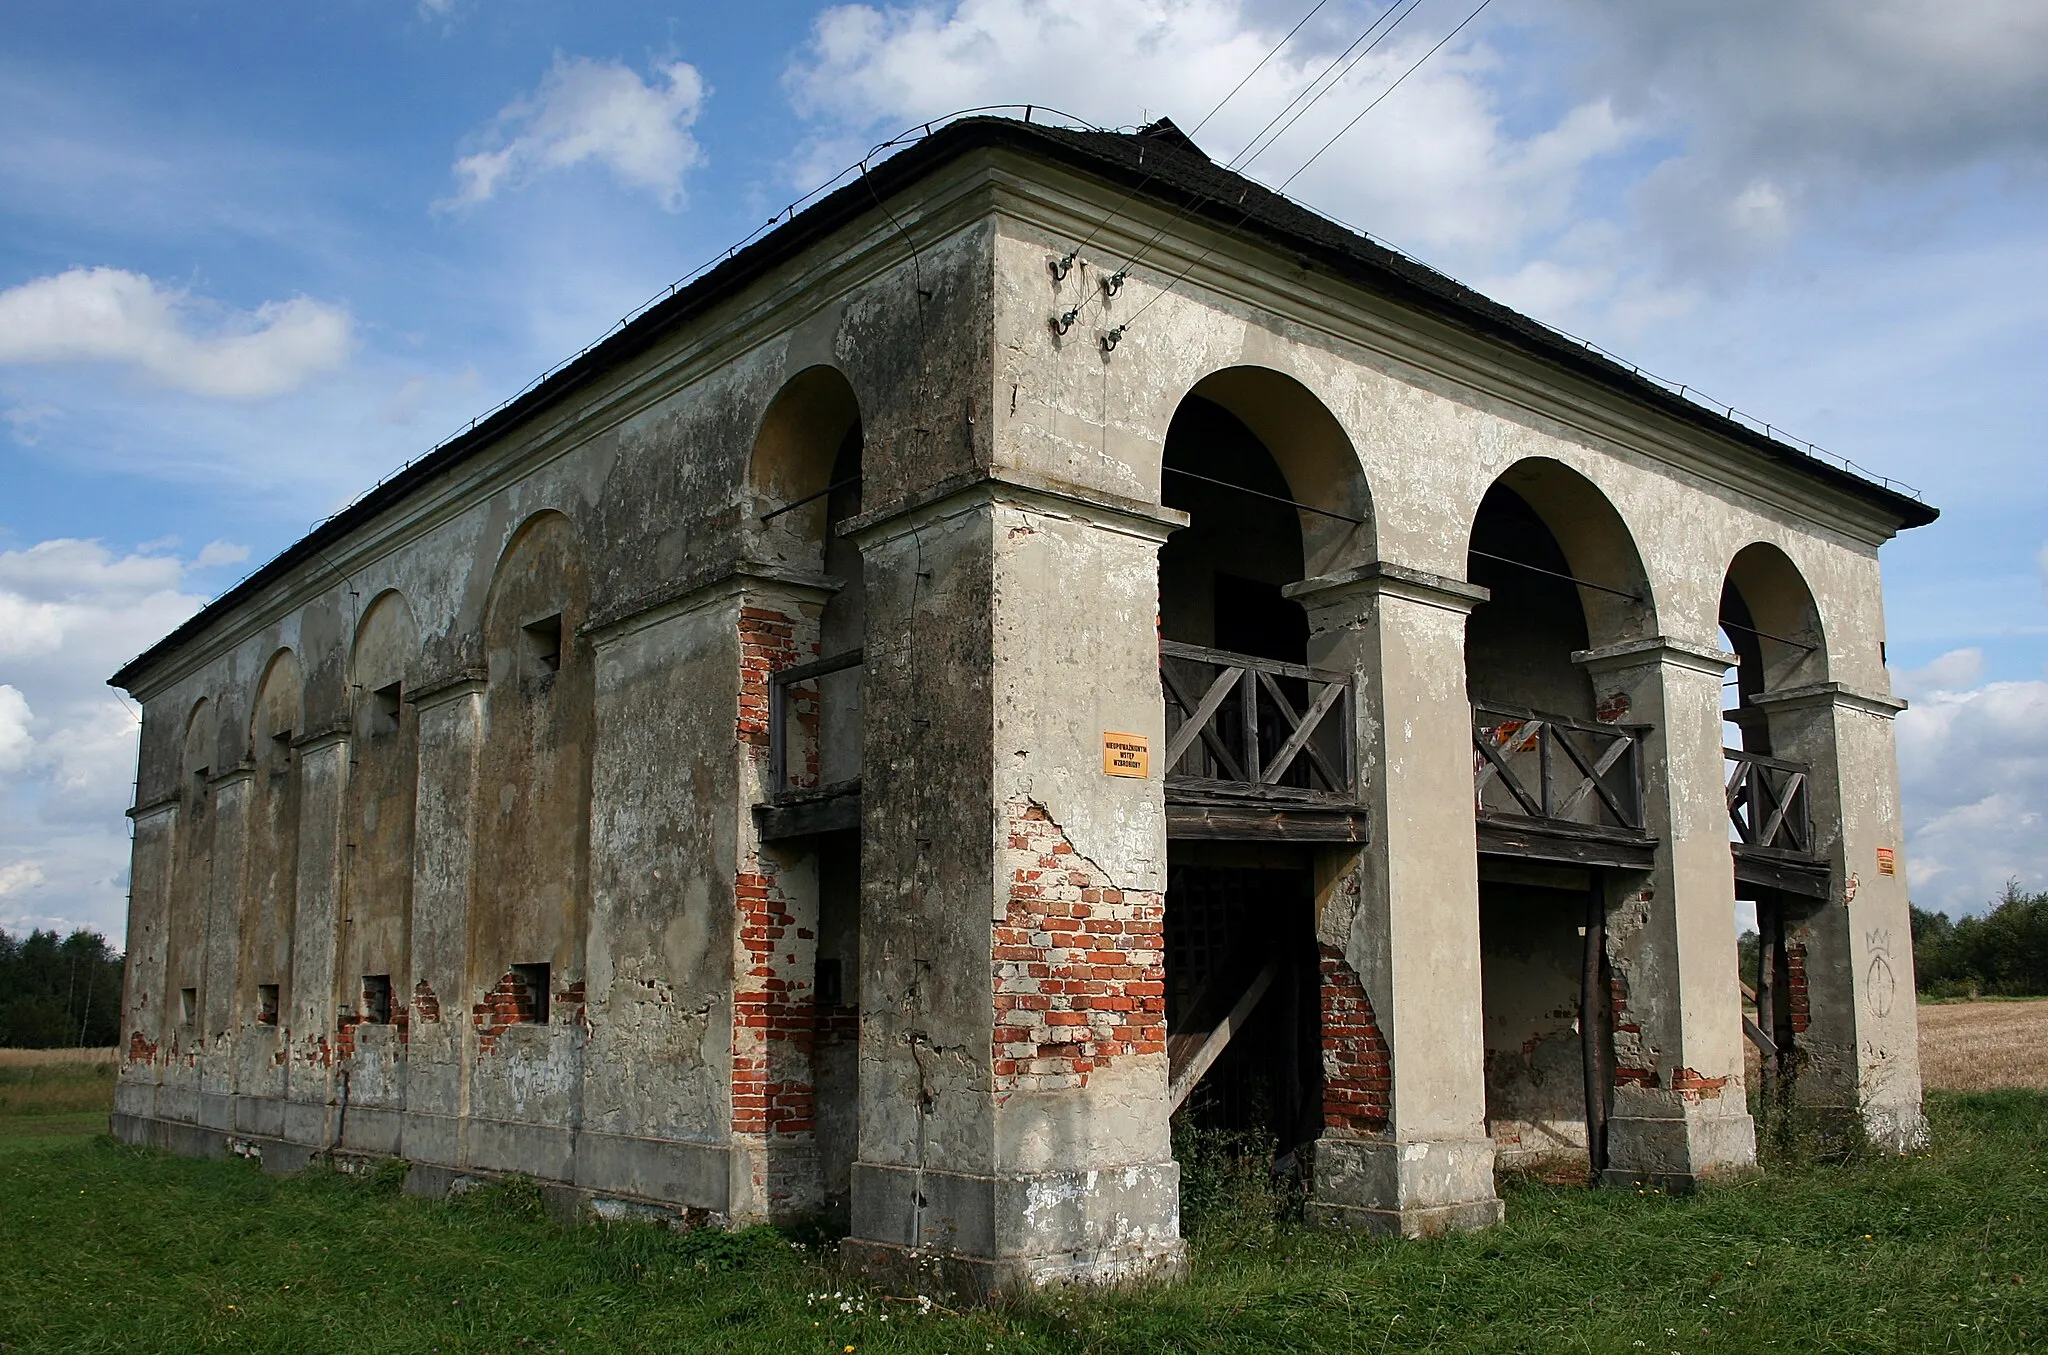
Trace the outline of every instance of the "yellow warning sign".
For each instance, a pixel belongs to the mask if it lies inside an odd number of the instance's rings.
[[[1103,735],[1103,769],[1106,775],[1140,778],[1149,777],[1150,746],[1148,737],[1141,735],[1105,731]]]
[[[1881,847],[1876,850],[1877,865],[1880,875],[1892,876],[1896,874],[1896,863],[1894,849]]]

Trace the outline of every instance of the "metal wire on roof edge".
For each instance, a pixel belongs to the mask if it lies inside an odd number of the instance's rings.
[[[1533,321],[1565,339],[1622,366],[1628,367],[1631,373],[1726,419],[1745,424],[1787,447],[1816,459],[1839,464],[1841,468],[1920,502],[1925,502],[1918,488],[1865,467],[1846,456],[1828,450],[1735,407],[1731,403],[1711,399],[1689,384],[1671,381],[1590,340],[1543,321]],[[1441,276],[1475,294],[1483,295],[1470,285],[1391,242],[1330,213],[1276,189],[1268,189],[1294,205],[1322,217],[1414,265]]]
[[[407,461],[403,466],[378,480],[320,522],[341,516],[407,470],[470,433],[600,347],[644,315],[796,215],[798,211],[897,150],[920,141],[963,118],[997,112],[1023,110],[1026,121],[1037,122],[1048,116],[1073,129],[1100,132],[1112,130],[1045,104],[1012,103],[975,106],[912,124],[895,136],[874,144],[863,156],[806,193],[784,205],[760,225],[657,292],[579,350],[549,368],[421,456]]]
[[[1023,111],[1025,121],[1036,123],[1042,114],[1072,129],[1096,132],[1116,131],[1046,104],[1011,103],[975,106],[909,125],[895,136],[873,144],[866,154],[806,193],[784,205],[759,226],[656,293],[575,353],[550,367],[421,456],[409,459],[311,527],[314,531],[350,511],[396,479],[518,403],[568,367],[583,359],[644,315],[796,215],[798,211],[897,150],[923,140],[959,120],[982,114]],[[1847,471],[1922,502],[1919,489],[1879,473],[1804,439],[1792,438],[1770,424],[1725,403],[1707,400],[1694,388],[1651,373],[1599,345],[1556,326],[1544,324],[1547,329],[1706,409],[1750,426],[1795,451],[1839,465]],[[1278,197],[1322,217],[1410,263],[1471,289],[1468,285],[1390,241],[1277,189],[1267,188]],[[267,566],[267,561],[222,591],[232,591]]]

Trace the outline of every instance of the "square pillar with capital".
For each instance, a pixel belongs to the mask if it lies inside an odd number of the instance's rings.
[[[1642,876],[1609,880],[1607,943],[1613,978],[1613,1109],[1608,1124],[1608,1181],[1677,1189],[1755,1168],[1755,1133],[1746,1102],[1740,989],[1737,984],[1734,879],[1723,774],[1721,727],[1722,681],[1736,655],[1658,635],[1574,654],[1591,679],[1602,718],[1644,727],[1641,769],[1645,830],[1656,839],[1653,868]]]
[[[1164,986],[1165,808],[1159,750],[1164,736],[1157,639],[1157,546],[1183,515],[1012,470],[967,478],[851,522],[865,562],[866,618],[862,778],[860,1114],[847,1259],[868,1274],[983,1296],[1066,1282],[1104,1282],[1171,1271],[1181,1264],[1177,1167],[1170,1148]]]
[[[1890,697],[1859,693],[1835,681],[1753,695],[1749,703],[1766,711],[1775,753],[1809,765],[1807,785],[1814,828],[1813,847],[1829,866],[1828,895],[1801,916],[1787,918],[1786,950],[1800,1004],[1791,1089],[1796,1103],[1851,1117],[1860,1115],[1862,1131],[1873,1144],[1901,1153],[1924,1145],[1928,1134],[1921,1101],[1909,893],[1904,862],[1893,720],[1905,704]]]
[[[1318,896],[1317,939],[1323,958],[1325,1122],[1316,1151],[1309,1213],[1317,1220],[1412,1236],[1485,1226],[1504,1216],[1493,1180],[1494,1148],[1487,1136],[1471,709],[1465,685],[1465,620],[1488,592],[1468,583],[1383,562],[1291,585],[1285,591],[1307,609],[1311,665],[1356,673],[1360,695],[1357,735],[1371,837],[1354,866],[1324,879]]]

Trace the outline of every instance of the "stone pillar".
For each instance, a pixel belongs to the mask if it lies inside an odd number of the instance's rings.
[[[1802,916],[1788,908],[1787,945],[1797,984],[1803,977],[1808,1024],[1795,1038],[1795,1101],[1829,1112],[1860,1113],[1863,1131],[1873,1143],[1893,1151],[1909,1151],[1926,1143],[1917,1048],[1917,1012],[1893,722],[1904,703],[1887,697],[1859,694],[1833,682],[1753,696],[1751,702],[1768,712],[1774,754],[1811,765],[1808,787],[1816,849],[1829,861],[1830,896]]]
[[[733,733],[739,760],[736,837],[741,849],[733,881],[731,1099],[728,1214],[736,1220],[786,1220],[815,1214],[823,1204],[816,1126],[814,1051],[816,1021],[814,995],[820,896],[816,852],[800,842],[761,843],[751,807],[768,799],[770,674],[817,659],[821,610],[836,589],[820,577],[808,583],[755,568],[736,580],[729,608],[739,655],[739,713]],[[817,710],[793,700],[787,726],[789,768],[799,778],[816,762]]]
[[[248,803],[254,773],[245,765],[225,772],[212,780],[213,847],[203,959],[201,1035],[208,1049],[200,1087],[199,1124],[226,1132],[235,1128],[233,1098],[237,1090],[239,1063],[235,1049],[252,995],[244,993],[239,968],[240,944],[247,893],[245,867],[248,836]]]
[[[873,1272],[984,1296],[1066,1281],[1106,1281],[1169,1270],[1180,1264],[1178,1181],[1168,1128],[1162,937],[1164,880],[1163,711],[1157,667],[1157,546],[1183,515],[1006,471],[914,505],[889,507],[855,520],[866,575],[859,1160],[853,1168],[851,1262]],[[1111,774],[1104,741],[1150,744],[1143,775]]]
[[[1734,922],[1735,897],[1721,735],[1722,680],[1736,656],[1663,636],[1575,653],[1592,680],[1598,711],[1617,723],[1646,726],[1641,761],[1646,832],[1657,838],[1653,868],[1641,882],[1610,881],[1608,951],[1614,976],[1615,1084],[1609,1130],[1609,1181],[1683,1190],[1702,1180],[1755,1167],[1755,1127],[1747,1110]]]
[[[122,1032],[122,1063],[114,1097],[113,1133],[130,1143],[147,1141],[146,1121],[157,1114],[156,1096],[168,1025],[165,1013],[165,933],[180,806],[173,796],[131,810],[133,833],[122,1008],[126,1024]]]
[[[334,1140],[333,1061],[337,1024],[335,972],[346,839],[344,828],[350,740],[346,729],[311,734],[295,743],[300,781],[300,829],[293,931],[290,1011],[280,1015],[290,1037],[284,1137],[294,1143],[323,1148]]]
[[[1318,939],[1323,955],[1326,1104],[1324,1132],[1316,1148],[1310,1212],[1314,1219],[1414,1237],[1483,1226],[1504,1216],[1493,1182],[1494,1150],[1485,1128],[1484,1057],[1471,711],[1465,685],[1464,630],[1467,616],[1488,594],[1474,584],[1380,562],[1287,588],[1309,613],[1311,666],[1352,671],[1359,678],[1358,749],[1372,836],[1355,869],[1324,883],[1318,899]]]
[[[590,916],[586,952],[588,1038],[582,1053],[582,1120],[576,1139],[576,1184],[589,1190],[670,1201],[732,1217],[760,1219],[765,1211],[739,1212],[732,1207],[732,1000],[735,932],[734,882],[754,799],[734,755],[738,599],[744,578],[684,582],[677,594],[591,626],[594,659]]]
[[[468,908],[476,862],[476,809],[485,683],[480,674],[465,673],[422,685],[412,699],[418,722],[417,786],[410,945],[413,988],[409,995],[403,1152],[411,1160],[441,1165],[463,1163],[461,1124],[467,1115],[465,1059]]]

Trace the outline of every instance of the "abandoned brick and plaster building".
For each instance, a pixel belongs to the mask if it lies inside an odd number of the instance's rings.
[[[1588,1152],[1610,1178],[1679,1185],[1755,1164],[1744,1064],[1746,1023],[1778,1093],[1905,1147],[1924,1136],[1877,549],[1934,511],[1680,397],[1213,164],[1167,123],[1126,135],[973,117],[947,125],[781,225],[262,568],[115,677],[144,704],[118,1131],[128,1139],[293,1165],[318,1152],[403,1155],[421,1190],[492,1172],[525,1172],[599,1203],[752,1219],[835,1214],[864,1266],[930,1265],[980,1290],[1171,1269],[1181,1252],[1171,1116],[1260,1131],[1305,1172],[1315,1217],[1417,1235],[1499,1219],[1498,1160]],[[1758,1016],[1746,1018],[1733,921],[1738,898],[1759,904]]]

